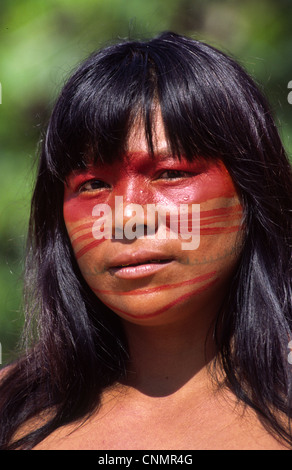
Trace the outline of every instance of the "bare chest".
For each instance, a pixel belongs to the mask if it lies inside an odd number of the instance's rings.
[[[180,402],[172,403],[166,400],[155,399],[147,401],[119,400],[110,400],[100,409],[98,413],[82,426],[67,426],[58,430],[38,447],[43,448],[60,449],[137,450],[194,450],[273,449],[280,449],[281,447],[278,443],[260,424],[256,417],[239,411],[229,404],[211,398],[200,402]]]

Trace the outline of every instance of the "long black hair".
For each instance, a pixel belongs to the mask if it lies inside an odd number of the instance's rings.
[[[73,169],[86,167],[89,161],[116,161],[126,146],[130,129],[137,118],[142,118],[149,147],[152,152],[153,108],[159,103],[171,154],[192,159],[199,155],[223,160],[236,186],[244,208],[245,240],[239,264],[223,306],[217,317],[214,332],[220,362],[226,383],[238,398],[256,410],[263,421],[275,435],[292,444],[289,422],[291,415],[291,367],[288,361],[288,343],[291,339],[292,304],[291,287],[291,168],[266,101],[254,82],[238,63],[225,54],[202,42],[168,32],[148,41],[123,41],[96,52],[81,64],[64,86],[53,110],[46,134],[43,139],[38,174],[32,201],[25,282],[26,318],[24,354],[3,373],[0,391],[0,449],[32,448],[58,427],[89,415],[98,406],[102,390],[124,377],[128,355],[127,343],[119,318],[98,300],[81,276],[65,227],[62,210],[64,181]],[[46,413],[43,423],[17,439],[14,433],[25,423]]]

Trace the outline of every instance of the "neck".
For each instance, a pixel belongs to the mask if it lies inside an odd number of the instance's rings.
[[[186,385],[202,387],[202,383],[206,381],[208,365],[215,356],[215,350],[211,335],[208,335],[209,328],[198,327],[187,322],[179,325],[144,326],[126,322],[125,328],[128,339],[130,354],[130,360],[128,366],[127,384],[148,396],[166,396],[174,393]]]

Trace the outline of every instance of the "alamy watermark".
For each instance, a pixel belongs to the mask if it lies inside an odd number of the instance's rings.
[[[290,351],[288,354],[288,363],[292,365],[292,339],[288,344],[288,348]]]
[[[288,98],[288,103],[292,105],[292,92],[291,90],[288,94],[287,100]],[[290,81],[289,81],[288,85],[288,89],[292,89],[292,80]]]
[[[159,239],[163,240],[168,239],[178,239],[182,241],[182,250],[193,250],[199,248],[200,238],[200,204],[181,204],[177,206],[166,207],[158,204],[148,204],[144,206],[137,204],[130,204],[124,205],[123,200],[123,196],[116,196],[114,214],[111,208],[108,204],[99,204],[95,205],[92,211],[92,216],[98,218],[93,224],[92,231],[93,237],[98,240],[111,238],[132,240],[136,238]]]

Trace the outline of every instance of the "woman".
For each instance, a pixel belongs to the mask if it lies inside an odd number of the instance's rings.
[[[288,361],[288,344],[291,339],[291,169],[266,103],[254,83],[238,64],[221,52],[203,43],[170,32],[146,42],[122,42],[95,53],[80,66],[64,87],[54,109],[43,144],[31,213],[26,274],[27,326],[26,331],[27,347],[25,355],[3,372],[0,398],[1,448],[72,449],[266,449],[287,448],[292,443],[289,425],[291,410],[291,367]]]

